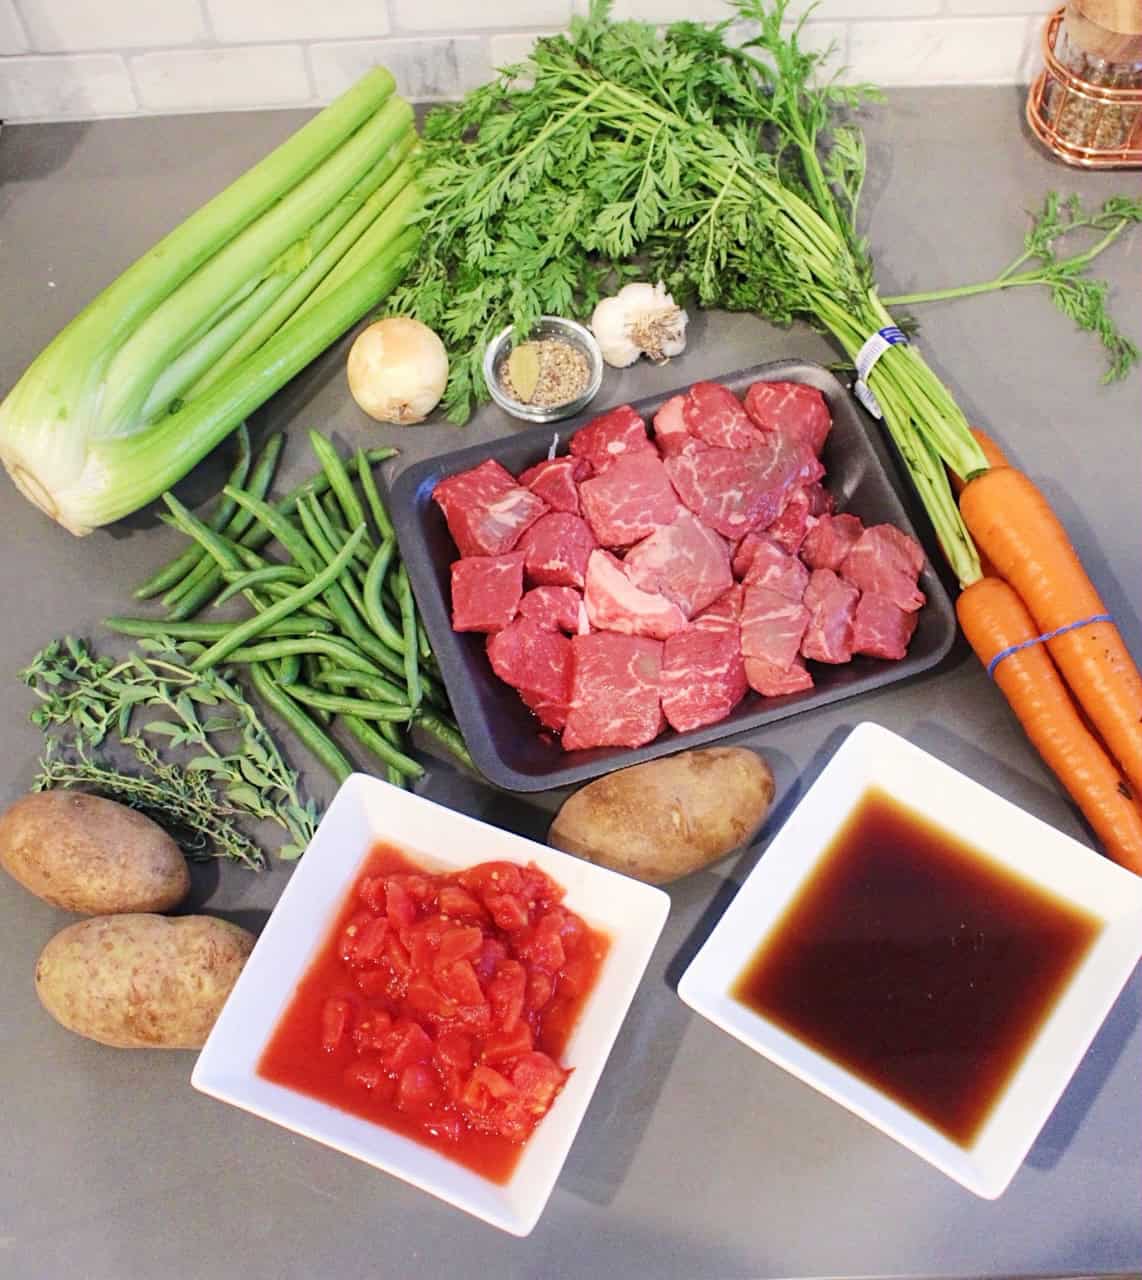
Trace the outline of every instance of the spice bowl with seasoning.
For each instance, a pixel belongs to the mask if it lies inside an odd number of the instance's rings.
[[[597,342],[588,329],[574,321],[555,316],[544,315],[523,343],[514,339],[512,326],[507,327],[490,342],[484,356],[483,369],[485,380],[493,400],[510,415],[525,421],[543,423],[552,422],[575,415],[588,405],[600,389],[603,372],[603,359]]]

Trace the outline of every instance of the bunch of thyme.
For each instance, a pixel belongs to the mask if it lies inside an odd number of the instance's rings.
[[[256,866],[265,862],[258,848],[234,825],[234,819],[270,820],[284,829],[287,838],[278,856],[297,858],[313,835],[317,817],[314,801],[301,799],[298,774],[287,764],[263,722],[238,685],[216,671],[193,673],[176,642],[157,639],[140,640],[137,651],[119,661],[99,657],[83,642],[69,636],[42,649],[20,676],[41,701],[30,717],[49,737],[37,786],[85,785],[148,811],[173,828],[190,854],[201,856],[208,850]],[[131,749],[142,772],[129,775],[100,757],[97,750],[110,738]],[[147,736],[188,751],[186,764],[164,761]],[[136,715],[145,722],[135,728]]]

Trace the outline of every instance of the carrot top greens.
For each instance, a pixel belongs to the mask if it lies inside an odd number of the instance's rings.
[[[486,342],[508,322],[524,338],[540,313],[587,314],[616,276],[661,279],[675,296],[711,307],[753,311],[781,325],[800,318],[833,334],[851,361],[868,336],[894,322],[877,294],[867,243],[856,227],[865,170],[864,137],[849,116],[878,93],[870,85],[844,85],[826,71],[830,54],[803,47],[801,22],[786,22],[789,0],[732,0],[728,20],[712,26],[681,21],[660,32],[646,23],[609,21],[610,0],[593,0],[588,17],[573,20],[568,34],[539,40],[529,62],[508,69],[457,104],[431,112],[425,127],[423,237],[418,261],[392,298],[389,310],[414,314],[441,334],[450,350],[451,369],[445,404],[450,419],[461,423],[486,394],[480,367]],[[945,466],[964,478],[987,467],[956,402],[913,346],[892,346],[868,379],[954,570],[963,583],[979,577],[978,559],[948,488]]]

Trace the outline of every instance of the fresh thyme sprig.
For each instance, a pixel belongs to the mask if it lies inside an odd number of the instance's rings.
[[[278,852],[283,859],[299,856],[316,828],[316,805],[301,798],[297,774],[285,761],[255,709],[236,684],[216,671],[191,672],[177,643],[158,639],[141,640],[135,653],[119,661],[98,657],[82,642],[70,637],[47,646],[20,675],[40,700],[30,719],[59,740],[51,771],[45,758],[44,772],[62,776],[60,750],[71,749],[73,773],[89,773],[92,784],[100,783],[96,773],[107,768],[92,755],[111,735],[133,749],[140,764],[151,770],[158,757],[143,735],[162,739],[172,748],[186,748],[195,753],[170,776],[172,801],[179,797],[189,811],[196,809],[205,788],[224,812],[277,823],[287,832],[287,842]],[[132,732],[135,711],[160,713]],[[223,853],[232,841],[225,840],[218,847]],[[198,774],[202,784],[186,781]]]
[[[234,822],[239,810],[221,800],[204,774],[164,760],[147,743],[136,737],[128,738],[141,772],[132,774],[98,757],[78,738],[64,748],[58,738],[48,738],[33,789],[38,791],[54,788],[82,787],[139,810],[168,829],[188,857],[198,861],[220,856],[237,861],[252,869],[260,869],[266,862],[261,850]]]

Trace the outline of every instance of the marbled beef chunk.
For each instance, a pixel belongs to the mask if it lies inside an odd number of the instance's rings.
[[[660,679],[663,710],[670,725],[677,731],[682,732],[720,721],[729,715],[748,690],[737,626],[715,629],[695,626],[665,641]]]
[[[859,591],[827,568],[813,571],[803,598],[804,604],[809,611],[809,620],[800,651],[805,658],[831,664],[842,664],[851,661],[853,650],[853,623]]]
[[[443,512],[453,539],[462,556],[503,554],[512,550],[525,530],[548,511],[547,505],[539,496],[518,484],[508,471],[495,461],[490,459],[476,467],[437,482],[432,496]]]
[[[520,551],[497,556],[472,556],[453,561],[451,568],[452,624],[455,631],[497,632],[510,624],[515,617],[522,593],[524,556]]]
[[[643,590],[660,592],[677,603],[688,619],[718,598],[733,583],[727,542],[686,511],[682,509],[671,524],[662,526],[627,552],[623,562],[626,575]]]
[[[572,698],[563,735],[563,748],[570,750],[604,746],[637,747],[654,740],[666,725],[660,702],[660,675],[663,644],[658,640],[603,632],[572,638]]]

